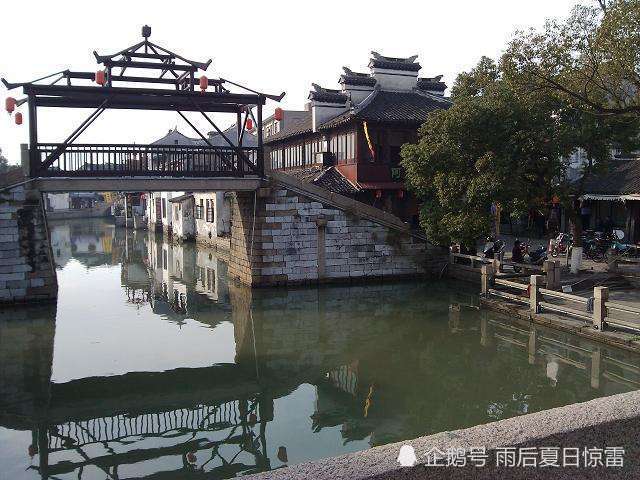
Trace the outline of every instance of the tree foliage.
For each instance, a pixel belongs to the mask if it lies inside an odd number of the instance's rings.
[[[640,0],[615,0],[608,2],[601,0],[597,3],[576,6],[565,21],[548,21],[542,31],[531,30],[517,33],[508,47],[509,68],[519,73],[528,90],[539,89],[551,90],[560,95],[567,103],[594,113],[608,115],[630,115],[640,116]]]
[[[523,66],[521,51],[528,49],[522,34],[518,34],[498,63],[484,56],[473,70],[459,75],[452,89],[452,106],[447,110],[434,112],[420,129],[418,143],[403,146],[402,155],[408,186],[424,202],[419,219],[430,240],[441,244],[460,243],[473,247],[478,238],[491,232],[491,204],[498,203],[517,217],[531,209],[544,208],[553,196],[559,195],[570,217],[577,218],[575,199],[580,193],[585,179],[606,169],[612,145],[619,145],[628,150],[635,146],[639,118],[631,110],[619,111],[617,115],[602,115],[563,90],[542,85],[539,77]],[[576,44],[567,37],[579,30],[575,23],[580,19],[582,28],[599,30],[594,9],[576,8],[566,24],[558,24],[535,40],[547,48],[545,59],[536,65],[543,65],[546,72],[561,71],[563,79],[584,78],[586,66],[579,62],[570,64],[568,59],[576,56]],[[568,157],[579,147],[585,151],[589,160],[583,167],[580,181],[570,181]],[[605,94],[598,91],[587,89],[590,103],[606,107]],[[616,108],[627,109],[632,99],[620,97]],[[621,70],[609,68],[609,75],[621,75]],[[555,44],[561,30],[565,43]],[[607,14],[617,8],[614,1],[609,7]]]

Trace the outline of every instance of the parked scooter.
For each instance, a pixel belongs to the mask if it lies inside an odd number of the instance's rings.
[[[554,258],[561,254],[565,254],[570,250],[573,243],[572,235],[566,233],[560,232],[556,238],[551,240],[550,251],[551,249],[551,254]]]
[[[488,237],[483,249],[483,253],[484,257],[489,259],[500,258],[501,253],[504,251],[505,245],[505,241],[498,239],[493,239],[493,237]]]
[[[530,245],[527,245],[527,255],[525,255],[525,262],[534,265],[542,265],[545,260],[547,260],[548,256],[547,248],[543,244],[532,250]]]

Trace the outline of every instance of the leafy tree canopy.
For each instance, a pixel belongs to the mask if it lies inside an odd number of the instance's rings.
[[[451,91],[453,105],[449,109],[432,113],[419,131],[418,143],[404,145],[402,155],[408,186],[424,202],[420,218],[430,240],[440,244],[460,243],[473,247],[478,238],[491,232],[491,205],[496,202],[516,216],[524,214],[531,208],[542,208],[555,195],[560,196],[571,217],[575,215],[574,197],[580,193],[584,179],[606,168],[612,144],[619,144],[631,150],[638,131],[638,117],[630,113],[615,115],[596,115],[576,103],[575,99],[559,89],[543,88],[531,81],[530,72],[520,69],[513,42],[498,63],[484,56],[474,69],[459,75]],[[583,169],[582,181],[569,181],[567,158],[578,148],[585,149],[589,160]]]
[[[608,115],[630,115],[640,116],[640,0],[601,0],[587,5],[577,5],[565,21],[548,21],[542,31],[531,30],[517,33],[509,45],[507,50],[508,68],[520,74],[520,78],[528,89],[545,89],[554,91],[568,103],[591,112]]]

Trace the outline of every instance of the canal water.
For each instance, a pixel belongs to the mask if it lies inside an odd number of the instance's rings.
[[[365,449],[436,432],[461,428],[635,389],[640,386],[640,359],[632,354],[594,344],[567,334],[506,321],[493,314],[479,310],[476,286],[442,281],[287,289],[250,289],[227,282],[225,257],[214,250],[190,244],[172,245],[152,233],[120,229],[98,219],[50,224],[59,283],[57,306],[2,310],[0,317],[0,478],[14,479],[189,478],[204,472],[207,478],[227,478]]]

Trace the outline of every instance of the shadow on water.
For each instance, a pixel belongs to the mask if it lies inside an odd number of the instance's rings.
[[[0,431],[23,432],[24,445],[15,442],[9,446],[18,476],[52,478],[227,478],[447,430],[451,430],[634,389],[640,385],[638,356],[597,345],[567,334],[506,321],[478,309],[474,290],[456,283],[402,283],[296,289],[251,289],[227,282],[225,260],[214,251],[189,244],[175,246],[150,233],[126,231],[97,221],[52,224],[53,252],[62,274],[81,264],[88,272],[87,283],[103,268],[115,269],[120,278],[119,289],[102,301],[106,304],[123,304],[162,323],[150,324],[142,342],[170,348],[175,339],[162,337],[161,324],[197,329],[198,336],[233,328],[224,341],[233,344],[229,355],[211,364],[183,366],[156,371],[141,370],[137,359],[126,357],[124,373],[107,374],[92,366],[92,374],[60,381],[53,380],[52,371],[64,361],[59,348],[71,348],[78,338],[63,328],[68,320],[66,306],[4,310],[0,315]],[[107,320],[93,324],[102,337],[112,324]],[[31,464],[18,460],[26,448]],[[219,340],[212,340],[211,348],[220,349]],[[63,293],[67,279],[63,274],[60,288]],[[194,352],[186,349],[180,353],[189,358]]]

